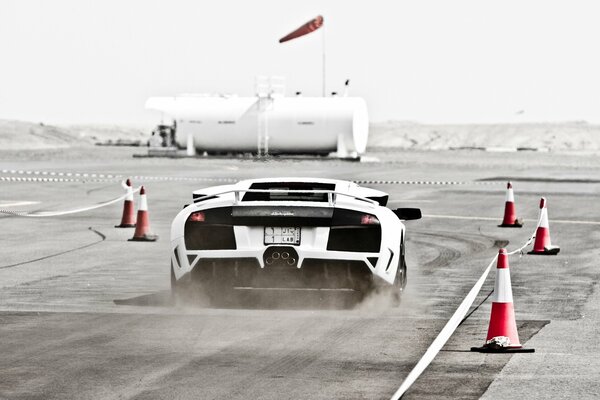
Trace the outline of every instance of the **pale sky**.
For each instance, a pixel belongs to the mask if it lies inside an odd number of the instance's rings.
[[[320,13],[326,25],[327,91],[341,91],[344,79],[351,78],[351,94],[367,99],[371,121],[396,120],[435,122],[600,121],[600,1],[505,0],[501,1],[467,0],[358,1],[274,0],[231,1],[67,0],[0,0],[0,118],[52,123],[147,123],[160,117],[143,107],[147,96],[199,92],[222,92],[253,95],[255,75],[285,75],[289,95],[300,89],[305,95],[320,95],[322,34],[318,32],[285,44],[278,44],[279,38]]]

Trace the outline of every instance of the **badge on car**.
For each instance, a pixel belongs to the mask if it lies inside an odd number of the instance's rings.
[[[300,245],[301,228],[299,227],[264,227],[264,245],[275,244]]]

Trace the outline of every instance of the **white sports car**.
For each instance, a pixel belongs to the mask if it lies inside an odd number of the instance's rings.
[[[193,203],[186,206],[174,219],[171,230],[171,286],[175,295],[185,287],[204,292],[212,301],[237,291],[302,290],[315,291],[351,291],[364,295],[379,288],[386,288],[397,297],[406,285],[405,242],[405,227],[401,220],[420,219],[420,209],[406,208],[392,210],[386,207],[389,194],[347,181],[312,178],[267,178],[241,181],[232,185],[210,187],[193,192]]]

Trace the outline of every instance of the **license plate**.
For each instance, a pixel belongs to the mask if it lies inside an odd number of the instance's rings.
[[[299,245],[300,243],[301,227],[264,227],[264,245],[273,244],[278,244]]]

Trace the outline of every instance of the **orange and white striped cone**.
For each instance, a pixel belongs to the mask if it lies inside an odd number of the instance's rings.
[[[540,214],[538,226],[536,233],[533,250],[527,253],[529,254],[540,255],[555,255],[559,253],[560,247],[551,244],[549,225],[546,199],[542,197],[540,201]]]
[[[148,208],[146,193],[144,186],[142,186],[140,190],[140,197],[137,216],[137,222],[136,227],[133,238],[129,239],[131,241],[156,241],[158,238],[158,236],[150,233],[150,226]]]
[[[127,195],[124,201],[124,205],[123,210],[122,217],[120,225],[114,226],[117,228],[128,228],[136,226],[136,221],[134,205],[133,192],[131,180],[127,178],[125,185],[127,191]]]
[[[506,249],[502,248],[499,252],[497,263],[496,276],[490,319],[486,342],[481,348],[472,347],[470,351],[487,352],[534,352],[534,349],[524,349],[520,343],[515,318],[510,275],[508,256]]]
[[[523,225],[522,221],[517,218],[515,204],[513,188],[511,182],[507,182],[507,187],[505,203],[505,208],[503,222],[499,227],[506,227],[521,228]]]

